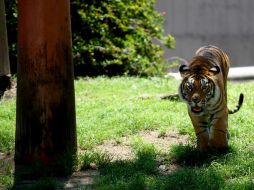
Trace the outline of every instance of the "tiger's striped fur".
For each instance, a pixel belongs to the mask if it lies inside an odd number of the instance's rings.
[[[209,45],[210,46],[205,46],[198,49],[190,63],[180,66],[179,70],[183,79],[179,88],[179,93],[180,97],[188,106],[188,112],[197,136],[198,147],[202,151],[206,151],[208,147],[225,148],[228,146],[228,140],[229,136],[228,131],[228,115],[237,112],[240,108],[243,102],[243,94],[240,94],[238,105],[235,110],[229,110],[227,106],[227,77],[230,65],[229,57],[220,48]]]

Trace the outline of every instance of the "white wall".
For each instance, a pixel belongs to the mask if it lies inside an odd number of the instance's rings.
[[[218,46],[227,52],[232,62],[232,66],[247,66],[254,65],[254,0],[158,0],[157,5],[157,10],[166,13],[165,31],[172,34],[176,39],[176,50],[168,50],[166,53],[166,57],[177,56],[190,60],[197,48],[201,46],[210,44]]]

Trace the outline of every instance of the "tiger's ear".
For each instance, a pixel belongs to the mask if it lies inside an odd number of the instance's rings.
[[[210,72],[215,75],[216,74],[220,73],[221,70],[220,70],[219,66],[214,66],[208,70],[210,71]]]
[[[182,77],[184,77],[190,70],[188,66],[186,65],[182,65],[179,67],[179,71]]]

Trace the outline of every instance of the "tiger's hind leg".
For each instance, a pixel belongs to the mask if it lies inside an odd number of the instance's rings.
[[[227,112],[224,112],[224,114],[218,117],[219,116],[214,116],[214,117],[211,122],[210,135],[209,142],[209,146],[220,149],[223,149],[228,147],[229,134],[228,131],[228,116]]]
[[[189,114],[195,131],[197,139],[197,146],[200,151],[203,152],[207,151],[209,147],[209,133],[208,122],[206,117],[198,116],[196,116]]]

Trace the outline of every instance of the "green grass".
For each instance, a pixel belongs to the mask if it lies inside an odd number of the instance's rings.
[[[4,152],[11,151],[14,149],[14,144],[15,126],[15,112],[16,114],[15,108],[16,108],[14,99],[11,101],[0,101],[0,152]]]
[[[156,79],[120,78],[107,79],[103,78],[95,78],[97,79],[80,80],[76,82],[76,107],[78,131],[78,141],[81,149],[88,149],[108,138],[115,138],[135,133],[141,129],[148,129],[169,128],[177,128],[180,127],[174,124],[178,123],[182,126],[187,125],[186,120],[182,123],[182,119],[187,112],[181,112],[181,106],[176,106],[175,102],[163,101],[156,99],[141,100],[139,96],[145,93],[154,94],[169,92],[175,92],[177,89],[178,81]],[[179,112],[179,118],[176,118],[174,113],[168,113],[170,109],[175,109],[176,112]]]
[[[111,78],[98,77],[82,79],[75,81],[76,97],[76,108],[78,143],[80,150],[88,151],[81,155],[78,162],[79,168],[85,169],[95,162],[101,174],[95,181],[95,189],[104,190],[124,189],[128,190],[143,189],[207,189],[254,189],[254,143],[253,112],[254,98],[253,94],[254,82],[228,83],[228,101],[230,109],[237,104],[240,91],[245,94],[244,105],[239,112],[229,116],[230,144],[230,149],[225,152],[210,152],[204,155],[198,152],[195,147],[195,136],[187,112],[186,105],[176,101],[161,100],[155,97],[143,100],[139,98],[142,94],[154,95],[164,93],[176,93],[180,81],[169,79],[153,78],[149,79],[121,77]],[[13,152],[14,147],[15,121],[15,100],[5,100],[0,102],[0,152]],[[159,130],[162,136],[169,131],[176,130],[183,134],[189,135],[192,140],[186,145],[175,145],[165,153],[160,152],[149,142],[144,142],[135,136],[142,130]],[[132,147],[136,155],[134,160],[111,160],[110,156],[97,152],[92,149],[97,145],[102,144],[104,140],[113,139],[117,142],[123,136],[133,136]],[[7,169],[0,176],[0,186],[10,187],[12,183],[11,171]],[[176,169],[166,173],[161,173],[158,169],[160,164],[175,165]]]

